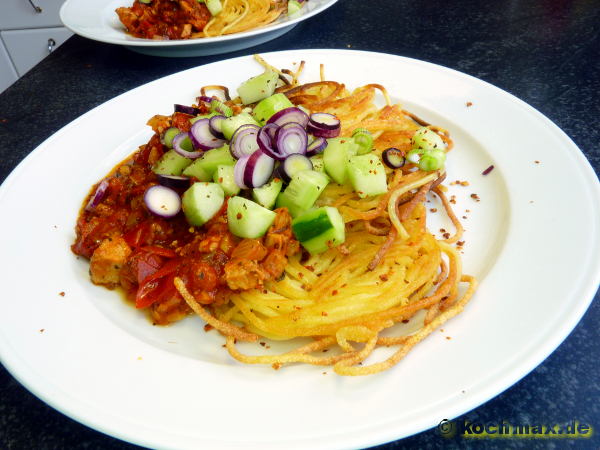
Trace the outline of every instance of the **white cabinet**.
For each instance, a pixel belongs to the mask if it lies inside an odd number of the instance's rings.
[[[0,0],[0,93],[66,40],[72,33],[62,26],[59,17],[59,10],[64,0]]]

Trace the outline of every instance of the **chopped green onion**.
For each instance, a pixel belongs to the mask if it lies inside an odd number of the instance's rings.
[[[426,171],[434,171],[442,169],[444,165],[446,158],[446,152],[441,149],[434,149],[425,152],[421,157],[418,163],[419,169]]]
[[[358,147],[357,154],[361,155],[368,153],[372,150],[373,141],[373,137],[371,133],[367,129],[363,128],[358,128],[353,131],[352,137],[354,141]]]
[[[214,98],[211,102],[211,112],[216,112],[221,114],[227,117],[231,117],[233,115],[233,111],[232,108],[227,105],[219,100],[215,99]]]
[[[421,157],[424,153],[424,150],[416,149],[412,149],[406,156],[406,160],[414,164],[417,164],[421,158]]]

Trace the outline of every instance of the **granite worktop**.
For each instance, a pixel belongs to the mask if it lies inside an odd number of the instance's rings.
[[[0,95],[0,183],[24,157],[53,133],[88,110],[128,90],[174,72],[235,56],[288,49],[331,48],[377,51],[415,58],[455,69],[486,81],[524,100],[554,122],[577,144],[598,174],[600,170],[600,38],[600,1],[559,0],[491,2],[483,0],[467,0],[459,2],[400,0],[341,0],[330,9],[302,23],[283,36],[259,46],[223,55],[170,59],[139,55],[121,47],[100,43],[74,36],[7,90]],[[509,389],[462,417],[472,421],[507,421],[517,423],[564,423],[574,420],[588,423],[598,430],[590,439],[570,440],[444,440],[435,428],[380,448],[564,448],[600,448],[600,442],[600,338],[598,328],[600,321],[600,304],[597,294],[589,309],[570,335],[543,363]],[[126,449],[134,446],[87,428],[47,406],[21,386],[6,370],[0,367],[0,448],[16,449],[35,448],[51,449],[76,448]]]

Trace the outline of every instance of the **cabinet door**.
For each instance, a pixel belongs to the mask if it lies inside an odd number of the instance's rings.
[[[72,35],[70,31],[63,27],[47,28],[22,30],[1,31],[0,35],[5,44],[19,76],[23,75],[34,66],[48,55],[50,51],[56,48]]]
[[[18,79],[18,76],[11,61],[4,45],[0,41],[0,93],[3,91]]]
[[[0,29],[15,29],[41,27],[51,27],[62,26],[59,16],[59,10],[64,0],[31,0],[32,4],[27,0],[0,0]]]

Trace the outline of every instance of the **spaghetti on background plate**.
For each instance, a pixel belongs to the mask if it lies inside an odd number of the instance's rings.
[[[383,85],[369,84],[350,91],[340,82],[327,80],[322,66],[320,81],[300,84],[303,62],[294,70],[278,69],[257,57],[265,72],[241,84],[234,99],[225,86],[204,86],[194,105],[177,105],[171,116],[153,116],[149,122],[155,133],[149,141],[92,188],[78,219],[73,252],[90,259],[91,281],[110,288],[121,287],[137,308],[147,310],[154,323],[165,325],[195,313],[226,337],[226,348],[234,359],[249,364],[269,364],[276,368],[295,362],[332,366],[339,375],[369,375],[392,367],[428,334],[462,310],[476,288],[476,279],[463,273],[456,246],[463,231],[444,194],[445,159],[454,146],[448,131],[427,123],[391,101]],[[426,229],[426,195],[438,196],[456,229],[454,235],[438,240]],[[283,354],[244,354],[236,345],[239,341],[290,340],[309,337],[309,342]],[[372,352],[379,347],[393,347],[395,351],[381,360]],[[411,320],[418,325],[407,334],[395,325]],[[386,106],[377,107],[377,97],[383,97]]]

